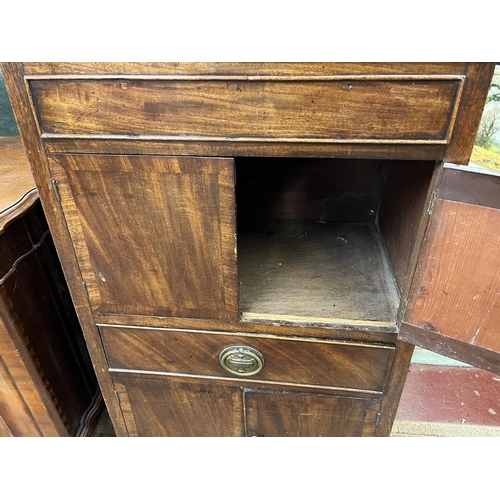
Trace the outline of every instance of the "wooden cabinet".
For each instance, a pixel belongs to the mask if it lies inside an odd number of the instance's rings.
[[[368,436],[389,435],[415,343],[443,351],[444,337],[453,357],[465,357],[488,369],[499,370],[495,330],[499,289],[496,271],[497,179],[457,167],[468,162],[494,65],[473,63],[353,64],[316,63],[298,64],[210,63],[114,64],[3,64],[6,82],[47,215],[112,421],[119,436]]]

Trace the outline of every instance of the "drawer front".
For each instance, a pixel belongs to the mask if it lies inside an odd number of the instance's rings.
[[[386,78],[382,76],[365,75],[348,78],[337,77],[315,79],[311,77],[249,80],[219,77],[213,80],[76,79],[30,80],[30,86],[44,137],[62,136],[118,136],[161,137],[176,140],[191,140],[317,142],[346,142],[373,143],[382,142],[443,144],[448,142],[462,81],[459,77],[438,78],[406,77]]]
[[[114,327],[100,326],[100,332],[111,370],[132,370],[235,379],[240,378],[224,370],[219,361],[219,355],[226,348],[232,346],[248,346],[260,352],[264,359],[264,366],[260,372],[252,376],[243,375],[241,379],[272,382],[309,387],[344,388],[381,393],[394,351],[395,347],[319,340],[301,340],[242,334],[235,335],[216,332],[203,332]]]

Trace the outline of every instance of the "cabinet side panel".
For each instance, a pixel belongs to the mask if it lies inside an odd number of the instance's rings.
[[[25,346],[53,403],[54,407],[71,435],[77,431],[83,414],[90,404],[97,387],[97,384],[84,341],[67,289],[53,245],[40,205],[36,204],[22,219],[14,221],[0,237],[0,260],[12,266],[15,256],[19,255],[15,250],[23,241],[32,247],[37,244],[37,249],[30,254],[24,254],[14,270],[0,288],[0,295],[4,294],[9,304],[19,339]]]
[[[379,212],[379,227],[385,242],[396,281],[401,292],[405,290],[409,276],[410,263],[414,248],[418,241],[419,232],[426,202],[429,195],[429,189],[435,164],[434,162],[393,162],[385,168],[386,180],[384,193]]]

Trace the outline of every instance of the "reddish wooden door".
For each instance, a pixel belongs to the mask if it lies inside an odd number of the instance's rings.
[[[463,167],[445,165],[428,227],[399,337],[404,340],[455,359],[500,373],[500,174],[480,168],[476,171]]]
[[[50,155],[49,165],[53,182],[57,188],[93,312],[99,314],[130,314],[215,319],[238,319],[234,184],[233,159],[147,156],[93,155]]]

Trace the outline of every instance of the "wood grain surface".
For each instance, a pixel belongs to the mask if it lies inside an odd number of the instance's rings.
[[[177,156],[184,155],[237,157],[242,156],[279,157],[327,157],[361,159],[397,159],[420,160],[442,160],[446,157],[447,144],[347,144],[337,143],[331,144],[319,142],[253,142],[244,139],[236,141],[224,142],[218,141],[156,140],[152,139],[138,141],[132,136],[119,139],[109,138],[104,139],[44,138],[44,145],[48,152],[103,154],[143,154]]]
[[[380,405],[380,401],[295,393],[254,390],[245,390],[244,394],[248,436],[275,437],[339,437],[356,436],[360,437],[373,436],[375,432],[377,415]]]
[[[17,331],[19,327],[13,320],[12,313],[3,295],[0,300],[0,415],[13,436],[26,436],[30,437],[43,436],[69,436],[68,432],[60,415],[46,388],[35,363],[28,349],[24,344]]]
[[[388,162],[384,171],[386,181],[384,187],[384,194],[380,202],[378,217],[378,223],[396,281],[401,294],[406,288],[407,284],[412,275],[409,271],[411,260],[415,247],[418,243],[419,231],[426,207],[426,202],[429,198],[431,181],[435,166],[435,162],[412,162]]]
[[[176,158],[160,157],[58,155],[49,157],[52,175],[57,182],[68,224],[93,309],[97,313],[134,314],[222,319],[237,319],[238,309],[235,247],[234,180],[233,161],[228,159]]]
[[[487,207],[500,210],[500,172],[492,170],[487,170],[480,172],[465,169],[465,167],[445,164],[443,169],[442,176],[438,189],[438,197],[442,199],[479,206]]]
[[[31,80],[30,85],[44,136],[57,134],[132,136],[161,136],[175,138],[193,137],[201,141],[212,138],[235,140],[246,137],[256,141],[302,141],[307,140],[332,142],[383,141],[447,143],[460,80],[370,81],[352,79],[343,81],[179,81],[129,80]]]
[[[180,207],[184,198],[197,213],[174,216],[181,236],[190,242],[186,253],[172,247],[146,219],[131,217],[140,208],[157,215],[175,208],[157,196],[147,204],[129,200],[133,183],[119,178],[130,176],[127,169],[106,178],[102,169],[96,177],[107,186],[119,185],[131,188],[109,194],[102,183],[61,167],[59,179],[65,213],[52,192],[45,151],[73,153],[61,157],[106,155],[110,166],[119,155],[228,156],[313,156],[467,162],[479,121],[492,65],[476,63],[303,63],[40,63],[4,63],[3,68],[23,140],[74,297],[106,401],[118,435],[346,435],[386,435],[390,429],[412,348],[399,342],[382,394],[367,394],[366,400],[317,395],[320,388],[293,394],[274,380],[267,385],[253,380],[247,387],[221,376],[214,382],[180,374],[108,373],[107,359],[94,323],[97,317],[108,323],[204,328],[212,343],[217,334],[238,337],[238,304],[233,227],[214,252],[206,236],[195,250],[181,220],[199,228],[193,232],[208,235],[216,224],[204,220],[196,200],[216,195],[216,207],[207,211],[209,220],[219,209],[227,221],[234,220],[234,198],[227,204],[219,203],[214,182],[189,172],[184,185],[174,182],[162,183],[141,159],[129,160],[143,166],[140,179],[147,178],[147,186],[161,187]],[[417,246],[423,236],[422,221],[414,230],[424,195],[409,184],[396,196],[388,212],[401,216],[384,235],[392,235],[393,259],[402,291],[410,285],[404,267],[412,273]],[[129,220],[136,223],[146,261],[137,248],[129,256],[117,255],[121,269],[133,269],[132,262],[140,258],[139,271],[146,274],[157,294],[148,294],[135,310],[132,300],[142,289],[130,278],[130,292],[123,283],[109,287],[95,271],[103,263],[107,264],[103,277],[113,276],[111,250],[103,251],[101,242],[113,242],[132,231]],[[206,290],[216,284],[214,296],[193,294],[209,302],[209,309],[190,309],[194,288],[181,281],[179,297],[174,297],[172,284],[158,284],[164,242],[183,267],[195,262],[197,269],[208,252],[218,264],[196,280]],[[479,217],[478,229],[463,228],[450,216],[441,234],[461,246],[492,231],[493,219]],[[381,339],[382,332],[364,332],[357,319],[340,331],[338,324],[316,324],[320,336]],[[145,351],[158,363],[164,363],[162,342],[153,337],[145,348],[120,347],[131,362],[152,363]],[[304,322],[299,329],[268,318],[269,324],[259,325],[257,331],[272,335],[314,335],[315,328]],[[102,228],[98,220],[113,213],[115,200],[136,208],[124,211],[127,221],[110,217]],[[166,291],[176,310],[166,310],[154,300]],[[423,329],[459,320],[433,316]],[[496,270],[479,259],[479,268],[489,269],[491,285],[496,287]],[[103,217],[94,199],[112,198]],[[233,253],[221,273],[216,271],[223,255],[229,256],[229,247]],[[235,182],[226,178],[223,199],[229,201],[228,189]],[[208,333],[218,325],[234,333]],[[490,327],[498,321],[493,312],[484,322]],[[430,238],[421,262],[427,263],[427,251],[433,244]],[[403,214],[397,214],[398,198],[403,199]],[[321,412],[319,419],[309,419],[310,410]],[[90,303],[80,283],[87,281]],[[462,269],[462,264],[451,259],[450,266]],[[89,251],[87,244],[91,240],[100,242]],[[89,189],[85,197],[79,196],[81,186]],[[439,277],[447,284],[448,269]],[[84,263],[82,277],[76,256]],[[475,339],[480,339],[485,330],[478,330]],[[177,357],[182,349],[167,353]],[[441,300],[433,288],[431,297]],[[249,323],[241,329],[250,333]],[[489,301],[480,299],[481,308]],[[323,352],[316,357],[329,359]],[[463,266],[466,275],[471,264]]]
[[[364,390],[381,393],[394,351],[393,346],[380,346],[367,344],[334,342],[315,340],[302,341],[291,338],[277,338],[254,335],[232,335],[219,332],[188,332],[184,331],[99,327],[111,370],[134,370],[151,371],[219,377],[235,377],[222,368],[218,358],[221,351],[228,346],[237,345],[246,345],[257,349],[265,358],[265,365],[261,372],[251,377],[253,380],[279,382],[284,384]]]
[[[367,74],[384,75],[389,74],[402,75],[406,74],[415,75],[429,74],[442,75],[463,75],[468,67],[464,62],[441,63],[421,63],[417,62],[409,63],[373,63],[291,62],[282,63],[264,62],[153,62],[136,63],[132,62],[94,62],[90,63],[80,62],[76,63],[68,62],[41,62],[31,63],[27,62],[22,65],[26,75],[62,75],[69,74],[90,75],[94,74],[109,75],[131,74],[156,75],[272,75],[323,75],[327,74],[342,75],[362,75]]]
[[[10,137],[0,137],[0,235],[7,225],[28,210],[38,199],[38,195],[32,174],[30,165],[27,159],[19,136],[14,136]]]
[[[498,316],[498,300],[500,293],[500,268],[498,264],[498,250],[500,246],[500,210],[452,201],[437,199],[430,226],[420,267],[416,275],[413,293],[405,317],[405,322],[424,329],[440,333],[455,339],[494,350],[500,347],[495,327],[489,331],[487,327],[495,323]]]
[[[347,325],[336,327],[331,324],[327,325],[300,323],[300,328],[297,328],[297,322],[251,322],[229,322],[225,320],[212,320],[188,318],[154,317],[149,316],[101,314],[96,317],[98,326],[134,326],[150,328],[164,328],[217,331],[232,333],[259,333],[280,336],[295,336],[301,338],[309,337],[338,340],[369,342],[394,343],[397,337],[397,330],[387,332],[387,328],[378,330],[372,326],[354,325]]]
[[[17,370],[18,375],[33,379],[32,386],[46,394],[42,399],[48,408],[40,408],[27,383],[20,393],[26,407],[25,419],[39,421],[38,413],[45,411],[49,418],[55,419],[54,428],[65,426],[62,435],[76,435],[83,417],[97,388],[97,383],[83,338],[39,201],[18,219],[11,223],[0,237],[0,299],[5,305],[5,321],[12,326],[4,333],[11,336],[10,350],[6,344],[0,354],[7,370]],[[5,408],[9,407],[9,393],[5,393]],[[19,363],[25,363],[25,371],[15,368]],[[12,391],[19,381],[13,380]],[[29,356],[29,361],[23,361],[23,355]],[[46,433],[42,424],[40,431]],[[17,396],[12,395],[13,404]],[[37,434],[23,434],[29,436]]]
[[[398,301],[395,285],[379,243],[376,231],[367,224],[326,223],[303,221],[276,221],[270,220],[239,231],[238,236],[240,303],[243,319],[255,320],[261,318],[270,321],[286,320],[287,316],[296,321],[339,324],[364,324],[373,328],[380,326],[389,328],[394,327]]]
[[[399,403],[405,383],[410,365],[414,349],[414,345],[411,343],[400,341],[395,342],[395,354],[387,380],[380,408],[380,420],[375,433],[376,436],[389,436],[397,413]]]
[[[400,329],[399,336],[412,346],[418,346],[442,355],[500,375],[500,352],[481,347],[476,344],[472,344],[455,339],[446,334],[435,332],[403,322]]]
[[[468,165],[471,156],[476,136],[480,123],[485,102],[490,86],[496,63],[476,63],[467,63],[466,77],[460,106],[457,112],[456,123],[446,157],[446,161],[462,165]]]
[[[106,362],[100,339],[89,306],[88,300],[81,286],[81,274],[76,261],[74,248],[71,241],[61,207],[52,188],[45,151],[39,139],[39,133],[33,112],[31,99],[28,94],[23,76],[23,65],[19,63],[2,63],[1,65],[7,89],[27,157],[32,167],[32,172],[44,210],[51,233],[57,245],[58,256],[61,262],[78,318],[84,332],[86,342],[107,407],[117,433],[125,434],[125,425],[121,411],[115,397],[114,389],[110,379],[106,372]]]
[[[238,437],[244,435],[243,408],[243,400],[241,390],[237,385],[220,385],[202,381],[184,381],[172,380],[166,377],[158,378],[115,378],[114,382],[130,436],[153,437]]]
[[[153,376],[141,376],[126,374],[113,374],[114,383],[127,424],[128,436],[176,436],[180,437],[259,436],[374,436],[380,400],[371,398],[356,398],[280,390],[261,390],[253,383],[242,385],[227,380],[214,385],[204,380]]]

